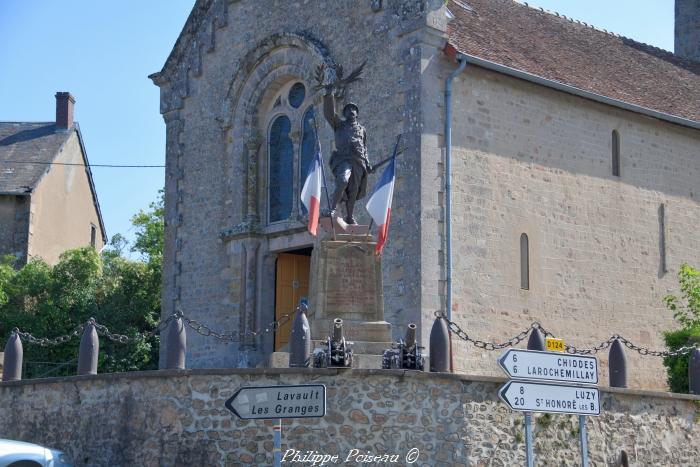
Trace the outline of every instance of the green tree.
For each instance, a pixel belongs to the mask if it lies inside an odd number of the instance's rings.
[[[135,236],[136,240],[130,251],[140,253],[143,260],[151,267],[160,270],[162,269],[164,238],[164,191],[160,189],[157,201],[150,203],[148,211],[141,211],[131,218],[131,222],[136,228]]]
[[[675,320],[680,324],[681,328],[677,330],[664,332],[664,337],[666,345],[671,351],[686,346],[691,346],[700,342],[700,271],[684,263],[680,269],[678,274],[681,296],[669,295],[663,298],[665,305],[673,314]],[[677,356],[671,356],[664,358],[664,364],[667,368],[667,378],[670,389],[674,392],[687,393],[689,389],[688,372],[689,354]]]
[[[131,249],[141,254],[142,259],[136,261],[125,258],[123,254],[129,246],[123,236],[116,234],[101,256],[91,246],[63,252],[57,264],[52,266],[36,258],[20,269],[13,268],[14,257],[0,258],[0,345],[4,345],[13,327],[17,327],[38,337],[52,338],[68,334],[92,317],[115,333],[134,336],[155,326],[160,314],[163,221],[162,194],[158,203],[152,203],[149,211],[140,211],[132,220],[136,230],[136,241]],[[158,336],[151,338],[123,344],[101,337],[98,371],[104,372],[157,369],[158,355]],[[77,359],[80,336],[76,336],[69,342],[60,345],[45,347],[24,341],[25,378],[41,376],[49,372],[50,376],[74,374]],[[64,363],[62,368],[55,365]]]

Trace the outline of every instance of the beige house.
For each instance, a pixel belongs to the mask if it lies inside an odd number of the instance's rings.
[[[49,263],[56,263],[61,253],[72,248],[91,245],[99,250],[108,242],[91,173],[79,126],[73,119],[74,98],[68,92],[58,92],[56,96],[56,122],[0,122],[0,255],[13,254],[22,265],[34,258],[40,257]]]

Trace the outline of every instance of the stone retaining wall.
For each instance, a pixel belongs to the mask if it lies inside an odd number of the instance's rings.
[[[360,458],[345,461],[355,448],[361,455],[398,455],[398,462],[378,465],[406,465],[406,457],[413,447],[419,450],[418,466],[450,465],[505,466],[524,464],[523,415],[511,412],[496,396],[503,379],[387,370],[229,369],[139,372],[0,383],[0,437],[43,443],[70,452],[78,466],[167,466],[268,465],[272,464],[273,432],[271,421],[245,421],[235,418],[223,404],[240,386],[311,383],[327,385],[327,415],[321,419],[284,420],[282,448],[339,455],[336,465],[355,465]],[[631,465],[696,465],[700,456],[700,425],[697,420],[699,397],[657,392],[605,389],[601,392],[602,416],[588,418],[590,465],[613,465],[623,449],[629,454]],[[575,465],[579,463],[578,425],[576,416],[536,415],[534,425],[537,465]],[[289,465],[312,465],[308,463],[285,463]]]

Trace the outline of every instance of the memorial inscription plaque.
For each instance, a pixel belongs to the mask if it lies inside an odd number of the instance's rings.
[[[343,318],[345,335],[348,340],[374,342],[391,342],[391,326],[384,321],[381,267],[381,257],[374,255],[375,245],[370,236],[364,241],[346,241],[320,240],[313,252],[312,259],[310,309],[311,332],[314,339],[321,339],[330,333],[333,319]]]

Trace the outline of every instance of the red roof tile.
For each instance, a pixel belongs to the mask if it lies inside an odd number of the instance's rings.
[[[456,16],[448,25],[449,42],[460,52],[608,97],[700,123],[700,62],[685,60],[669,52],[626,38],[607,33],[565,18],[509,0],[463,0],[449,2],[449,9]],[[468,4],[472,12],[459,4]]]

